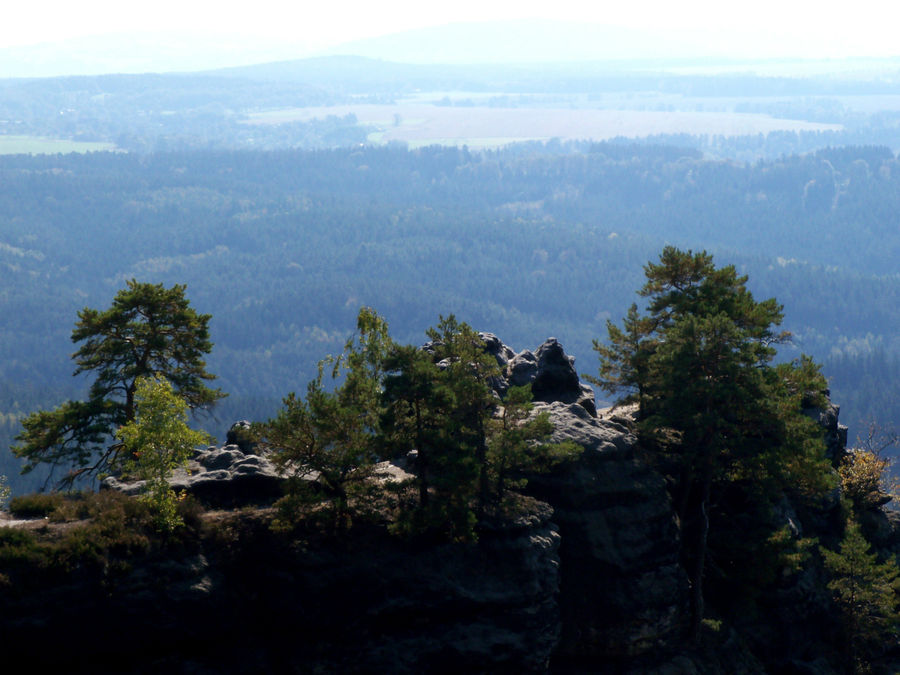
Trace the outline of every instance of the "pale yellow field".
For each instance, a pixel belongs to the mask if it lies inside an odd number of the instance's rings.
[[[116,150],[115,145],[111,143],[89,142],[84,142],[29,136],[12,136],[0,135],[0,154],[58,154],[79,153],[95,151],[107,151]]]
[[[681,133],[737,136],[775,131],[826,130],[841,130],[841,125],[771,118],[767,115],[725,112],[665,112],[661,111],[545,108],[452,107],[413,103],[393,105],[353,105],[301,108],[255,113],[248,122],[254,124],[272,124],[354,114],[360,123],[373,125],[373,139],[380,142],[403,141],[415,146],[430,143],[484,145],[495,145],[528,139],[546,140],[551,138],[604,140],[619,137],[634,138],[658,134],[677,134]]]

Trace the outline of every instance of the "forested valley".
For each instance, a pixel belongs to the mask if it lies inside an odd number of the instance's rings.
[[[325,354],[340,352],[361,306],[375,307],[401,342],[419,343],[440,314],[452,313],[478,330],[493,332],[516,349],[533,348],[552,334],[576,357],[581,374],[598,371],[590,341],[605,336],[607,319],[618,323],[634,300],[644,264],[667,244],[709,252],[748,276],[755,297],[778,297],[792,341],[780,348],[779,359],[795,359],[802,350],[821,362],[852,439],[873,418],[887,429],[897,425],[900,280],[895,267],[900,248],[900,163],[889,148],[866,146],[831,149],[748,164],[709,159],[693,148],[619,142],[596,144],[529,143],[479,152],[450,147],[361,146],[318,150],[241,151],[213,150],[139,154],[103,153],[0,157],[0,299],[4,320],[0,329],[0,446],[8,448],[24,415],[82,395],[88,383],[71,375],[71,331],[78,309],[105,306],[128,280],[185,285],[193,307],[212,316],[209,370],[219,376],[216,385],[229,394],[201,424],[219,438],[233,420],[270,418],[288,391],[302,390]],[[0,466],[18,492],[40,486],[41,476],[17,478],[19,461],[4,450]]]

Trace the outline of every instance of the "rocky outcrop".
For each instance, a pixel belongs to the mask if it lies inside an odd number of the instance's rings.
[[[555,428],[553,442],[573,441],[585,450],[577,459],[559,466],[551,473],[531,477],[528,492],[551,505],[562,536],[560,601],[563,626],[555,658],[558,666],[598,669],[597,660],[603,661],[602,672],[608,672],[633,659],[656,654],[681,638],[685,627],[688,581],[679,561],[678,530],[662,477],[635,456],[636,439],[626,425],[631,419],[630,410],[613,411],[607,420],[598,416],[592,388],[580,381],[573,361],[556,338],[548,338],[534,351],[515,352],[491,334],[482,333],[488,352],[496,357],[504,377],[495,387],[500,395],[510,386],[531,385],[537,412],[548,411]]]
[[[137,560],[97,587],[71,584],[43,598],[26,599],[9,607],[15,619],[0,620],[0,635],[9,635],[28,654],[40,653],[38,642],[48,632],[66,634],[64,648],[73,651],[100,632],[105,651],[80,652],[86,668],[124,672],[185,672],[513,673],[753,673],[765,670],[753,655],[769,658],[779,672],[815,672],[832,629],[821,566],[775,581],[769,597],[745,623],[733,619],[703,645],[684,646],[690,588],[679,558],[679,530],[663,477],[639,456],[631,408],[597,411],[592,390],[580,381],[572,360],[557,339],[549,338],[535,350],[514,351],[490,333],[481,336],[501,373],[491,384],[499,397],[512,386],[532,385],[536,413],[547,412],[554,426],[553,441],[574,441],[584,452],[544,474],[530,476],[527,490],[536,505],[517,522],[481,522],[477,545],[393,538],[382,524],[360,526],[336,538],[306,531],[290,538],[270,530],[264,508],[239,510],[204,531],[216,533],[166,559]],[[282,480],[265,454],[255,454],[244,422],[234,424],[224,447],[197,450],[187,470],[173,476],[173,486],[212,506],[268,505],[281,493]],[[840,496],[837,489],[821,504],[799,509],[788,496],[770,515],[775,529],[785,526],[795,538],[839,530]],[[846,429],[838,423],[837,405],[806,410],[825,429],[833,462],[845,453]],[[405,478],[416,467],[412,455],[403,463],[378,465],[380,480]],[[885,547],[900,551],[900,521],[886,516],[881,526]],[[143,485],[109,477],[103,486],[136,494]],[[81,628],[71,607],[104,617]],[[39,664],[62,667],[62,655],[41,652]],[[137,624],[152,627],[153,639],[141,641],[130,629]]]
[[[685,625],[688,586],[686,574],[679,564],[678,531],[662,477],[635,456],[635,437],[620,422],[592,417],[582,405],[559,402],[538,405],[536,410],[549,412],[555,426],[553,441],[573,440],[585,449],[580,457],[546,474],[531,477],[528,491],[554,507],[554,521],[560,529],[562,635],[556,658],[561,665],[589,667],[600,659],[605,663],[603,672],[612,672],[638,657],[658,654],[681,639]]]
[[[554,402],[575,403],[583,407],[592,417],[596,417],[597,413],[593,389],[589,385],[581,383],[574,366],[575,358],[566,354],[561,344],[553,337],[549,338],[533,352],[528,350],[516,353],[501,343],[491,334],[481,333],[488,346],[488,352],[494,354],[503,372],[503,376],[497,388],[501,395],[510,386],[519,386],[532,385],[533,401],[548,403]]]
[[[848,426],[839,423],[840,406],[831,402],[829,398],[831,392],[827,390],[823,392],[826,398],[826,404],[822,406],[816,404],[812,395],[805,397],[803,404],[803,412],[825,430],[826,454],[836,467],[845,455],[847,444]]]
[[[187,466],[176,470],[170,481],[176,492],[189,494],[208,506],[220,507],[269,503],[283,494],[283,477],[279,475],[270,460],[266,456],[244,453],[237,444],[220,447],[213,446],[195,451]],[[130,495],[141,494],[145,485],[144,481],[130,481],[114,475],[102,480],[101,489],[115,489]]]

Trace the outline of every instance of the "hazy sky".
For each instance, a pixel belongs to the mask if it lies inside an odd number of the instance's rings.
[[[302,0],[291,3],[284,0],[156,0],[152,3],[124,2],[120,0],[33,0],[7,3],[0,29],[0,47],[57,41],[68,38],[131,31],[183,30],[260,36],[277,42],[291,41],[301,48],[316,49],[352,40],[411,29],[450,23],[517,18],[545,18],[660,30],[701,29],[713,37],[724,32],[755,33],[761,56],[781,51],[783,55],[822,57],[897,55],[896,21],[884,11],[893,4],[878,0],[858,0],[838,5],[827,0],[759,0],[737,3],[714,0],[643,0],[586,2],[582,0],[453,0],[444,4],[417,0]]]

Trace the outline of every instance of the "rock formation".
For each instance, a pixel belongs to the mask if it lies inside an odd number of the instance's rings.
[[[528,492],[539,501],[530,515],[512,523],[483,522],[477,546],[404,541],[374,527],[355,531],[350,539],[315,536],[288,542],[244,509],[218,524],[232,534],[225,545],[216,535],[167,559],[137,561],[99,589],[76,581],[37,597],[17,598],[0,619],[0,633],[39,666],[58,667],[69,664],[66,650],[79,652],[83,669],[104,669],[113,664],[117,672],[439,672],[704,673],[759,672],[762,668],[737,637],[726,631],[718,652],[689,653],[682,643],[688,612],[688,579],[679,562],[679,531],[662,477],[638,457],[628,409],[597,411],[592,390],[580,382],[572,359],[553,337],[532,351],[515,352],[492,334],[482,333],[488,352],[496,358],[502,374],[492,385],[500,395],[511,386],[532,384],[537,411],[548,411],[555,427],[553,441],[572,440],[585,451],[547,473],[530,477]],[[244,421],[231,428],[226,446],[197,450],[187,470],[175,473],[172,486],[213,507],[269,504],[281,493],[281,480],[271,463],[248,442]],[[782,637],[804,645],[803,617],[814,617],[818,607],[804,595],[803,579],[781,591],[793,606],[783,617]],[[837,407],[807,411],[828,431],[832,458],[842,453],[847,431],[837,424]],[[143,486],[109,477],[103,487],[136,494]],[[43,652],[38,645],[51,634],[61,648]],[[792,525],[798,517],[786,503],[783,520]],[[97,621],[78,622],[76,606]],[[401,473],[401,467],[385,464],[383,473]],[[134,626],[143,626],[152,637],[135,635]],[[777,627],[758,639],[776,639]],[[792,665],[804,673],[809,663],[798,661]]]
[[[195,451],[186,468],[175,470],[170,482],[177,492],[186,492],[205,504],[217,507],[270,503],[283,494],[283,478],[279,476],[271,462],[265,456],[244,453],[239,445],[234,444]],[[111,476],[102,480],[101,489],[115,489],[131,495],[140,494],[144,487],[144,481],[124,481],[117,477]]]

